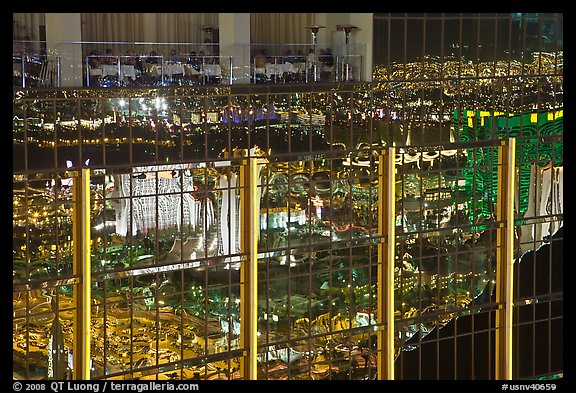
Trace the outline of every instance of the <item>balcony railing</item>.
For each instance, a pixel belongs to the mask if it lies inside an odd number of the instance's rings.
[[[266,83],[282,84],[293,83],[364,81],[370,76],[366,69],[364,45],[336,46],[333,54],[326,48],[317,47],[313,49],[307,44],[281,45],[241,44],[227,46],[213,45],[209,48],[199,44],[123,43],[91,42],[61,43],[55,54],[39,54],[47,51],[40,45],[28,45],[21,51],[14,45],[13,86],[18,88],[37,87],[97,87],[226,85],[237,84]],[[315,56],[307,56],[312,51]]]
[[[28,87],[60,87],[61,65],[60,56],[51,56],[32,53],[28,54],[13,54],[13,86],[25,88]]]
[[[363,62],[362,56],[357,55],[341,56],[333,56],[321,55],[316,58],[312,58],[301,56],[278,56],[266,57],[264,61],[259,60],[258,56],[252,58],[251,79],[252,83],[295,83],[359,81],[365,80],[362,70]]]
[[[85,86],[115,87],[138,86],[196,85],[219,84],[233,84],[232,72],[233,60],[232,56],[197,56],[191,54],[166,57],[167,56],[105,56],[95,55],[87,56],[84,61]]]

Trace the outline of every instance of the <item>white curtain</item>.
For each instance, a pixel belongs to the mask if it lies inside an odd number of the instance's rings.
[[[151,19],[142,13],[82,13],[82,36],[84,41],[129,42],[140,42],[149,41],[161,43],[199,43],[204,41],[202,26],[207,25],[218,26],[218,13],[155,13]],[[155,37],[147,38],[144,32],[152,27],[146,25],[150,22],[154,22]]]
[[[138,41],[138,37],[142,35],[143,28],[141,14],[133,13],[82,13],[82,41],[93,41],[98,42],[102,41],[111,42],[131,42]]]
[[[39,26],[45,24],[45,13],[13,13],[13,40],[33,41],[37,41],[40,39],[39,34]]]
[[[251,42],[254,44],[284,44],[288,43],[299,44],[311,44],[312,40],[310,30],[305,27],[315,24],[315,13],[250,13]]]
[[[141,42],[148,41],[162,43],[202,43],[207,37],[201,26],[209,25],[218,26],[219,20],[218,13],[156,13],[152,14],[138,13],[81,13],[82,40],[89,42]],[[305,27],[315,24],[315,13],[250,13],[251,40],[252,44],[311,44],[311,31]],[[45,24],[45,13],[13,13],[13,40],[39,40],[39,26]],[[155,37],[150,37],[150,29],[155,32]],[[153,22],[155,26],[147,25]]]
[[[205,38],[204,33],[201,26],[209,25],[218,26],[218,13],[156,13],[157,36],[156,41],[159,42],[182,43],[203,43]]]

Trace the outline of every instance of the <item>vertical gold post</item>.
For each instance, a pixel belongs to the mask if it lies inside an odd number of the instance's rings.
[[[73,380],[90,380],[90,340],[91,286],[90,227],[90,169],[81,169],[74,181],[73,195],[73,271],[79,278],[79,282],[74,287],[74,302],[76,311],[74,315],[74,321]]]
[[[502,141],[498,152],[499,156],[498,171],[498,194],[496,210],[496,220],[500,223],[497,233],[496,288],[496,301],[501,304],[497,310],[496,321],[497,332],[495,342],[496,346],[495,353],[495,376],[497,380],[512,380],[512,333],[513,311],[513,273],[514,251],[514,214],[515,170],[515,152],[516,142],[515,138],[509,138],[507,142]]]
[[[391,147],[382,151],[379,157],[378,182],[378,232],[380,239],[378,246],[378,273],[377,289],[378,313],[377,318],[378,322],[383,324],[383,328],[378,331],[378,380],[394,380],[394,374],[394,269],[395,247],[395,148]]]
[[[258,163],[257,158],[243,159],[240,171],[240,222],[242,226],[240,230],[240,236],[241,252],[245,255],[240,269],[241,323],[240,345],[244,352],[241,362],[240,372],[243,379],[257,380],[257,306],[258,284],[257,268],[258,254],[257,244],[259,225],[258,196]]]

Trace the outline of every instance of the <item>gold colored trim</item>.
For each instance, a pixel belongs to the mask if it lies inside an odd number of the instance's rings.
[[[258,158],[250,158],[243,160],[240,170],[240,221],[241,225],[240,234],[241,251],[244,257],[240,270],[241,322],[240,344],[243,351],[243,356],[240,363],[240,374],[243,379],[252,380],[257,380],[257,314],[258,278],[257,273],[258,251],[257,246],[259,226],[258,191]]]
[[[514,252],[514,221],[515,177],[515,154],[516,142],[515,138],[509,138],[507,142],[503,141],[499,147],[498,178],[498,195],[496,211],[496,220],[500,223],[505,223],[497,228],[496,291],[496,301],[501,304],[497,310],[496,319],[497,331],[496,335],[495,364],[495,376],[497,380],[512,380],[512,334],[513,312],[513,274]]]
[[[73,233],[74,239],[73,264],[74,274],[80,278],[78,284],[74,285],[74,302],[76,311],[74,317],[74,342],[73,357],[74,361],[73,374],[73,380],[90,380],[90,361],[91,355],[90,344],[91,286],[91,264],[90,245],[91,241],[90,230],[90,169],[81,169],[74,179],[73,196],[74,208]]]
[[[378,309],[377,321],[382,324],[382,328],[378,331],[378,380],[394,380],[394,359],[395,355],[394,340],[394,268],[395,244],[395,147],[382,151],[379,157],[378,177],[379,181],[378,188],[378,232],[380,240],[378,244],[378,281],[377,285]]]

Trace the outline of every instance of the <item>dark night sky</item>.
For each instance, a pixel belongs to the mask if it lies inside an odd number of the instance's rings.
[[[489,17],[481,13],[482,18],[477,18],[475,14],[466,14],[462,17],[448,16],[442,19],[440,14],[427,14],[426,18],[419,16],[424,14],[410,14],[405,18],[398,14],[391,17],[375,18],[374,25],[374,41],[373,58],[374,64],[385,65],[392,63],[411,62],[422,59],[423,54],[444,57],[454,56],[457,58],[461,55],[467,60],[487,61],[497,59],[507,59],[510,52],[512,58],[518,58],[522,51],[530,52],[534,50],[562,50],[562,26],[553,14],[546,14],[540,27],[538,19],[511,18],[509,13],[496,18],[491,13]],[[525,22],[525,29],[521,26]]]

